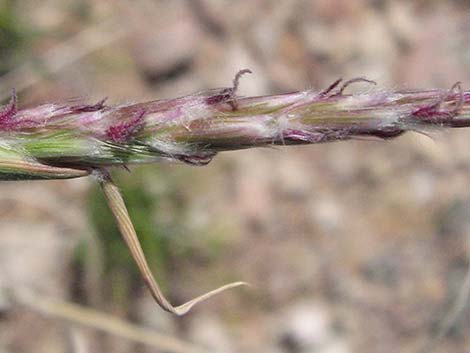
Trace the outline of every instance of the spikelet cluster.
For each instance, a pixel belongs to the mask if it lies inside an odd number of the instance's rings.
[[[325,90],[318,92],[310,90],[260,97],[241,97],[236,94],[239,77],[248,70],[243,70],[236,76],[233,87],[210,90],[173,99],[121,105],[107,105],[105,99],[95,104],[50,103],[19,110],[14,93],[9,104],[0,109],[0,162],[0,179],[19,179],[49,178],[74,177],[86,175],[96,168],[154,162],[162,158],[197,165],[206,165],[218,152],[273,145],[311,144],[367,137],[386,139],[396,137],[407,131],[424,131],[431,128],[470,127],[470,92],[462,89],[459,83],[448,89],[401,91],[371,90],[358,94],[346,94],[345,89],[351,84],[359,81],[372,82],[361,78],[343,82],[338,80]],[[54,167],[66,170],[62,175]],[[14,171],[19,166],[27,169]]]

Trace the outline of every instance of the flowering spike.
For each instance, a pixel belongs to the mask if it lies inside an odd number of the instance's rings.
[[[342,79],[338,79],[323,91],[315,92],[310,90],[279,95],[255,97],[240,97],[236,93],[241,77],[251,71],[244,69],[235,74],[232,88],[212,90],[173,99],[115,106],[105,104],[105,100],[89,105],[80,105],[51,103],[17,111],[15,94],[0,114],[0,148],[20,153],[27,160],[44,165],[85,170],[106,166],[118,166],[154,162],[162,158],[197,165],[206,165],[218,152],[273,145],[319,143],[367,137],[390,139],[408,131],[426,132],[433,128],[443,128],[470,127],[470,91],[464,91],[458,82],[449,90],[441,89],[404,91],[388,91],[382,90],[356,94],[346,94],[345,89],[351,84],[357,82],[373,82],[360,77],[342,83]]]

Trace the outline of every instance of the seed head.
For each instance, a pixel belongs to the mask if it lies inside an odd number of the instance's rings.
[[[24,160],[48,166],[89,170],[102,167],[154,162],[162,158],[197,165],[206,165],[218,152],[273,145],[311,144],[368,137],[387,139],[396,137],[407,131],[425,132],[430,129],[466,127],[470,126],[470,92],[462,89],[459,82],[449,90],[443,89],[398,91],[377,90],[356,94],[345,93],[349,85],[360,82],[376,84],[362,77],[343,82],[340,78],[323,91],[317,92],[310,90],[278,95],[255,97],[241,97],[237,95],[240,76],[252,71],[242,70],[236,75],[232,87],[210,90],[172,99],[114,106],[105,104],[105,100],[92,104],[49,103],[18,111],[16,95],[12,95],[10,102],[0,112],[0,155],[12,153]]]

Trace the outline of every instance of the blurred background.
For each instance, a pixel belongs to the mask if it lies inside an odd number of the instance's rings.
[[[230,281],[245,280],[254,286],[228,292],[201,305],[181,319],[161,311],[151,299],[119,235],[98,188],[89,180],[0,183],[0,352],[218,352],[320,353],[417,352],[470,352],[470,311],[465,290],[470,244],[470,130],[448,131],[431,137],[408,134],[388,142],[365,141],[225,153],[203,168],[167,163],[114,171],[153,269],[171,301],[176,304]],[[43,0],[0,0],[0,100],[6,102],[13,87],[18,90],[20,107],[83,96],[94,102],[108,96],[110,104],[172,97],[208,88],[228,86],[237,70],[249,67],[255,74],[242,78],[240,95],[261,95],[311,88],[322,90],[337,78],[368,77],[387,89],[449,87],[459,80],[470,89],[470,2],[466,0],[296,0],[165,0]],[[99,322],[94,311],[107,314],[99,317],[109,329],[119,319],[131,324],[140,336],[151,340],[128,339],[121,329],[112,334],[89,327]],[[62,305],[44,305],[45,300],[78,304],[93,311],[66,311]],[[187,345],[179,349],[163,345],[164,339],[185,341]],[[14,296],[21,291],[29,292],[28,301]],[[441,340],[435,341],[443,324],[447,327]],[[86,325],[76,323],[84,314]]]

